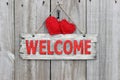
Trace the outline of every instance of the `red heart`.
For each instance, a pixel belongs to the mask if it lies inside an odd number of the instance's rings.
[[[46,26],[46,27],[48,30],[48,31],[51,35],[60,34],[61,34],[61,31],[59,26],[59,22],[55,17],[51,16],[47,18],[45,22]]]
[[[76,29],[75,25],[73,23],[69,23],[66,19],[63,19],[60,23],[60,27],[63,34],[72,34]]]

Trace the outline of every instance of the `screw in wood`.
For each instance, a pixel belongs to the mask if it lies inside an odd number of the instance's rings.
[[[32,35],[32,37],[35,37],[35,35]]]
[[[8,2],[6,2],[6,5],[8,5]]]
[[[42,4],[43,6],[45,3],[45,1],[43,1]]]
[[[23,7],[23,4],[21,4],[21,7]]]
[[[83,37],[87,36],[85,35],[84,33]]]
[[[115,0],[115,3],[117,3],[117,0]]]

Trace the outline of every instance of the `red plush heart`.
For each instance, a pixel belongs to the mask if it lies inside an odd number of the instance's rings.
[[[56,18],[52,16],[51,16],[47,18],[45,22],[47,30],[48,30],[49,34],[53,35],[57,34],[61,34],[61,30],[60,29],[58,20]]]
[[[73,23],[69,23],[66,19],[63,19],[60,23],[60,27],[63,35],[64,34],[72,34],[76,29],[75,25]]]

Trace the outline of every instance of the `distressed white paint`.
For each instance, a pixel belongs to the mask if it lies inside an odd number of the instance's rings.
[[[35,33],[36,30],[42,23],[49,14],[49,7],[50,3],[49,1],[51,0],[44,0],[45,2],[43,5],[43,0],[15,0],[15,60],[16,58],[15,63],[15,80],[49,80],[50,72],[49,73],[50,69],[50,63],[49,61],[45,61],[29,60],[24,60],[20,57],[19,52],[20,43],[20,39],[19,35],[22,33],[33,33],[31,34]],[[38,32],[43,32],[45,31],[44,28],[43,29]]]
[[[9,52],[11,51],[6,51],[2,50],[1,52],[0,50],[0,79],[3,80],[14,80],[14,57],[13,53]]]
[[[94,61],[87,61],[87,80],[118,80],[120,79],[119,75],[120,69],[119,62],[120,48],[119,44],[120,44],[119,32],[120,28],[120,1],[118,0],[91,0],[91,2],[89,1],[87,1],[87,23],[88,33],[97,33],[98,35],[98,39],[97,52],[98,50],[97,59]]]
[[[87,61],[87,66],[85,61],[62,61],[64,60],[58,61],[52,61],[51,64],[51,80],[119,80],[120,78],[120,56],[120,45],[119,47],[120,42],[119,33],[120,33],[119,28],[120,30],[120,1],[118,0],[62,0],[64,1],[59,0],[62,2],[62,6],[75,23],[83,31],[85,31],[86,21],[87,19],[87,23],[88,33],[98,33],[97,53],[97,59],[95,60]],[[38,28],[45,19],[49,14],[49,0],[44,0],[46,4],[42,5],[43,0],[4,0],[0,0],[0,40],[3,44],[5,49],[6,49],[4,54],[7,53],[7,50],[14,53],[14,48],[15,50],[15,55],[16,53],[15,60],[15,80],[46,80],[50,80],[50,76],[49,71],[50,65],[49,61],[22,61],[19,57],[19,51],[18,53],[19,47],[19,35],[21,32],[30,33],[34,33],[35,28]],[[8,77],[10,78],[8,80],[13,80],[14,80],[14,75],[11,72],[11,70],[8,72],[5,72],[5,75],[0,76],[0,80],[4,80]],[[4,69],[3,68],[5,66],[12,65],[14,65],[12,64],[7,54],[7,57],[4,57],[0,58],[0,59],[4,58],[5,59],[4,63],[8,63],[4,65],[3,65],[3,61],[2,63],[1,61],[2,67],[2,69],[0,65],[0,70],[4,71],[8,71]],[[56,1],[60,1],[58,0],[51,0],[52,2],[52,11],[56,5]],[[8,74],[11,73],[10,75],[13,76],[13,78],[11,79],[8,75],[6,78],[6,75]],[[46,31],[43,26],[43,29],[38,32],[44,33],[42,32]],[[15,15],[15,22],[13,21],[14,17],[13,14]],[[15,14],[13,13],[14,7],[15,9]],[[14,41],[14,36],[12,35],[15,35],[15,42]],[[6,2],[8,2],[8,6],[7,7]],[[15,34],[14,31],[14,26],[15,28]],[[15,48],[13,47],[15,43]],[[29,26],[26,24],[30,24]],[[114,2],[116,1],[117,3]],[[23,3],[23,8],[22,6]],[[13,7],[14,4],[15,6]],[[86,11],[87,8],[87,13]]]
[[[14,16],[13,14],[14,10],[14,6],[13,8],[14,4],[14,0],[0,0],[0,80],[14,80]]]
[[[86,80],[86,61],[82,60],[84,61],[79,61],[81,60],[77,61],[75,60],[74,62],[73,60],[67,61],[59,61],[55,60],[57,61],[51,61],[51,80]],[[62,0],[63,5],[62,3],[61,6],[71,18],[72,20],[77,26],[80,30],[84,32],[85,28],[86,18],[86,0],[80,0],[80,2],[77,0]],[[51,4],[52,4],[51,7],[52,11],[54,9],[58,0],[50,0],[52,1]],[[64,14],[65,13],[61,11],[60,14],[60,19],[64,18],[68,19],[68,17]],[[58,16],[56,14],[56,10],[54,13],[54,16]],[[76,32],[77,34],[81,34],[77,31]],[[57,71],[57,75],[56,73]]]
[[[24,59],[95,59],[96,57],[96,49],[97,35],[93,34],[87,34],[86,37],[83,37],[83,35],[75,34],[68,34],[64,35],[60,34],[61,35],[56,35],[52,36],[48,34],[34,34],[34,38],[32,34],[22,34],[21,37],[22,39],[21,40],[20,47],[21,45],[20,49],[21,57]],[[77,50],[76,56],[75,54],[74,56],[72,51],[71,55],[65,55],[63,51],[62,55],[54,55],[56,54],[52,55],[40,55],[38,50],[37,52],[36,50],[36,55],[28,55],[27,52],[25,40],[50,40],[51,42],[50,47],[51,45],[51,49],[53,48],[55,41],[60,40],[64,40],[62,41],[68,40],[72,40],[70,41],[77,40],[79,44],[80,39],[81,40],[91,40],[91,48],[88,50],[92,53],[88,55],[82,54],[80,54]],[[57,48],[60,49],[60,50],[64,48],[62,47]],[[38,46],[37,47],[38,49]]]

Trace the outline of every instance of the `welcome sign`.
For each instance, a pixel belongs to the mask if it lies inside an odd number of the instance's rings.
[[[66,35],[61,34],[57,35],[41,34],[21,34],[20,52],[20,56],[24,59],[95,59],[96,57],[96,49],[97,35],[93,34],[87,34],[84,38],[83,35],[77,34],[64,34]]]

